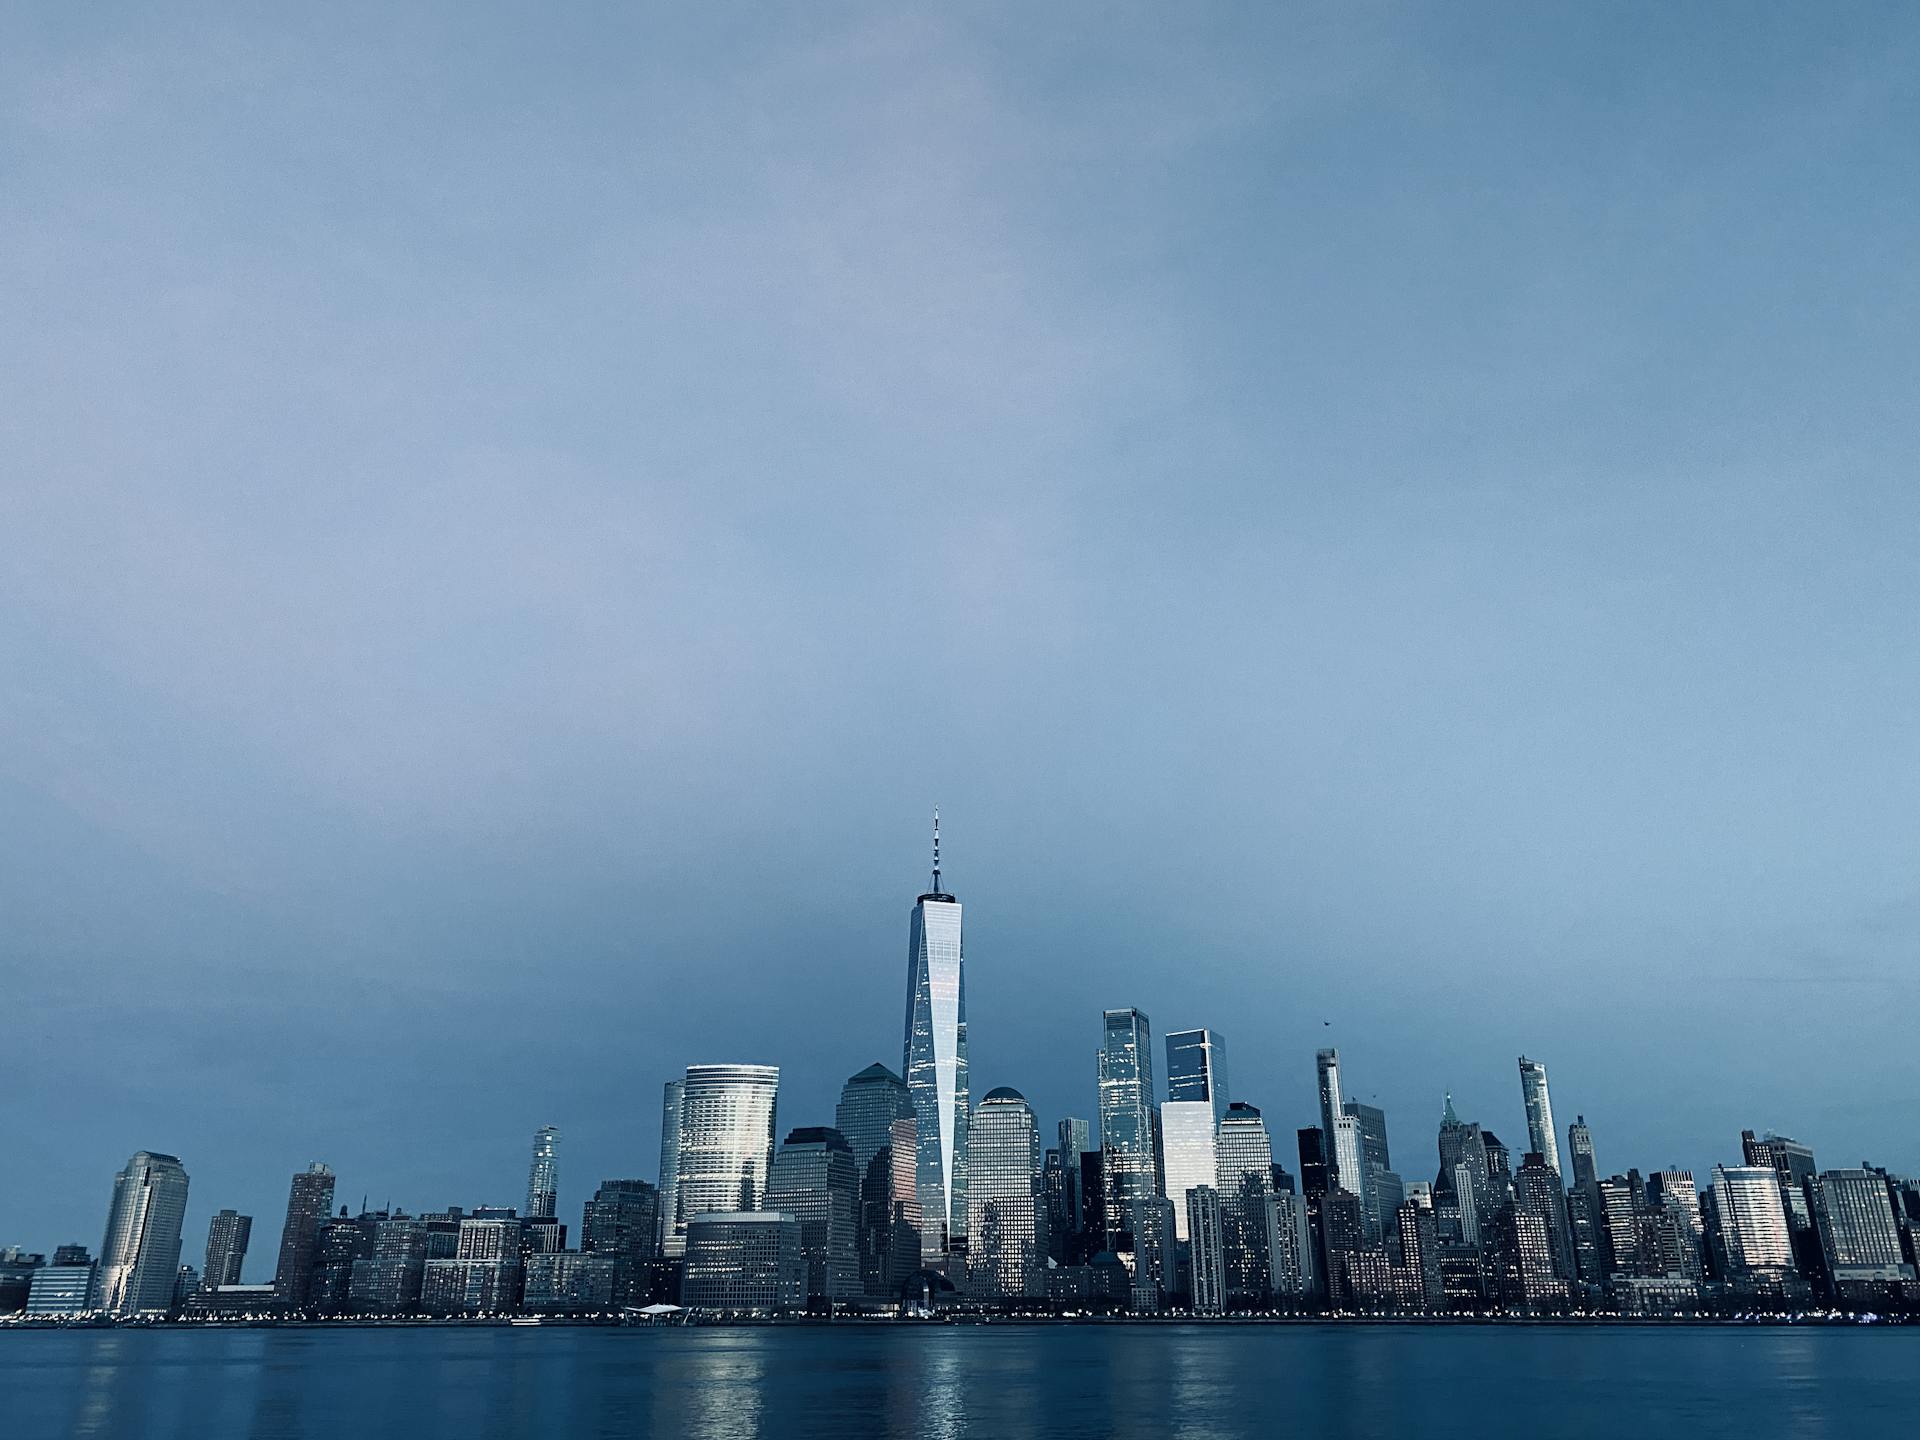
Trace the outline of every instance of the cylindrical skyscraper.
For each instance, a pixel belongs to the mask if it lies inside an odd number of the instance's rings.
[[[556,1216],[557,1192],[557,1153],[560,1133],[552,1126],[543,1126],[535,1133],[524,1214],[528,1218],[550,1219]]]
[[[1549,1094],[1547,1076],[1544,1065],[1522,1055],[1518,1061],[1531,1150],[1539,1153],[1557,1178],[1563,1175]]]
[[[681,1094],[677,1178],[678,1202],[674,1233],[684,1242],[688,1223],[702,1215],[760,1210],[774,1151],[779,1070],[776,1066],[719,1064],[688,1066]]]

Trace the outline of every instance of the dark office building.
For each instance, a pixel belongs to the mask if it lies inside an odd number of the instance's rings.
[[[331,1213],[335,1181],[334,1173],[324,1163],[314,1162],[307,1170],[293,1176],[274,1281],[276,1300],[293,1310],[305,1309],[309,1298],[320,1225]]]
[[[222,1209],[210,1221],[201,1282],[208,1289],[239,1284],[250,1239],[252,1217],[239,1214],[231,1209]]]

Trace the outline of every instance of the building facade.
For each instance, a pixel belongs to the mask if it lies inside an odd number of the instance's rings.
[[[135,1153],[115,1179],[96,1280],[93,1308],[115,1315],[164,1314],[173,1306],[190,1178],[176,1156],[144,1151]]]
[[[967,1242],[970,1107],[961,904],[941,884],[937,811],[934,823],[934,860],[931,889],[919,896],[911,913],[902,1071],[915,1112],[917,1136],[917,1184],[925,1264],[940,1268],[950,1254],[964,1254]]]
[[[853,1151],[840,1131],[829,1127],[803,1127],[790,1132],[773,1160],[765,1201],[766,1209],[793,1215],[799,1227],[799,1240],[806,1268],[805,1294],[809,1300],[832,1302],[854,1298],[861,1290],[857,1236],[859,1189]]]
[[[252,1219],[231,1209],[222,1209],[210,1220],[202,1274],[202,1285],[207,1288],[239,1284],[250,1239]]]
[[[797,1309],[805,1303],[806,1263],[801,1248],[798,1222],[788,1213],[759,1211],[704,1213],[691,1221],[686,1232],[685,1269],[682,1285],[683,1302],[689,1309],[735,1313],[772,1313]]]
[[[683,1238],[692,1220],[704,1214],[761,1210],[774,1151],[779,1069],[771,1065],[711,1064],[688,1066],[681,1093],[678,1138],[676,1233]]]
[[[1040,1147],[1036,1120],[1023,1095],[1007,1086],[989,1091],[978,1107],[970,1134],[971,1154],[969,1237],[971,1286],[977,1295],[1003,1298],[1028,1297],[1044,1294],[1040,1183]]]
[[[553,1126],[543,1126],[534,1134],[525,1205],[521,1214],[531,1219],[552,1218],[557,1214],[557,1199],[559,1132]]]
[[[317,1161],[292,1178],[274,1280],[277,1301],[294,1311],[304,1309],[308,1302],[320,1224],[331,1214],[335,1183],[334,1174],[326,1164]]]

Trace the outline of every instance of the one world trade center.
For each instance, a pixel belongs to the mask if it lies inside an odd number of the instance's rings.
[[[922,1218],[922,1264],[930,1268],[944,1268],[947,1256],[966,1253],[969,1099],[961,904],[941,887],[938,812],[934,813],[932,886],[918,898],[911,914],[903,1069],[917,1124],[917,1189]]]

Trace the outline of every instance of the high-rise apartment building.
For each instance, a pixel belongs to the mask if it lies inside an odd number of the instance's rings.
[[[525,1206],[522,1213],[528,1219],[550,1219],[557,1215],[557,1197],[559,1133],[553,1126],[542,1126],[534,1135]]]
[[[747,1064],[700,1064],[687,1067],[681,1092],[678,1131],[676,1234],[683,1239],[692,1220],[702,1214],[761,1211],[774,1151],[779,1067]]]
[[[803,1127],[791,1131],[773,1159],[765,1196],[765,1209],[792,1215],[798,1224],[798,1237],[807,1272],[806,1293],[809,1299],[830,1302],[852,1299],[861,1290],[856,1229],[859,1204],[859,1188],[853,1151],[839,1130],[828,1127]]]
[[[231,1209],[222,1209],[210,1221],[202,1274],[202,1285],[208,1289],[239,1284],[250,1239],[252,1217],[239,1214]]]
[[[1884,1174],[1863,1168],[1832,1170],[1820,1174],[1812,1186],[1813,1210],[1827,1275],[1835,1287],[1846,1283],[1912,1280],[1916,1271],[1902,1253],[1900,1229]]]
[[[580,1252],[607,1258],[614,1266],[614,1292],[617,1303],[643,1303],[647,1288],[647,1265],[658,1257],[660,1196],[655,1185],[642,1179],[604,1179],[584,1207],[580,1240]]]
[[[1107,1248],[1116,1252],[1135,1252],[1147,1202],[1161,1192],[1149,1017],[1135,1008],[1104,1011],[1102,1042],[1098,1058],[1102,1166],[1105,1188]]]
[[[949,1255],[966,1251],[970,1105],[961,904],[941,884],[937,810],[934,819],[934,859],[931,888],[917,898],[910,920],[906,1011],[902,1070],[915,1111],[917,1126],[918,1197],[923,1231],[923,1258],[928,1265],[944,1265]]]
[[[1735,1277],[1756,1273],[1786,1273],[1794,1270],[1794,1257],[1778,1175],[1771,1166],[1718,1167],[1714,1167],[1712,1188],[1719,1231],[1728,1264]]]
[[[764,1314],[799,1308],[805,1300],[807,1267],[801,1247],[798,1221],[783,1212],[749,1211],[698,1214],[687,1227],[682,1300],[690,1310]]]
[[[1041,1295],[1044,1260],[1040,1214],[1040,1148],[1036,1119],[1021,1093],[1010,1087],[999,1087],[989,1092],[979,1105],[970,1134],[970,1276],[975,1292],[985,1295],[1020,1297]]]
[[[96,1279],[95,1308],[114,1315],[165,1313],[172,1307],[177,1279],[189,1180],[177,1156],[143,1151],[135,1153],[115,1180]]]
[[[317,1161],[292,1178],[274,1280],[275,1297],[279,1304],[294,1310],[304,1309],[308,1303],[320,1225],[331,1213],[335,1182],[334,1174],[326,1164]]]
[[[1226,1287],[1221,1208],[1218,1192],[1210,1185],[1191,1186],[1185,1194],[1186,1228],[1189,1240],[1192,1309],[1197,1314],[1219,1314],[1225,1309]]]
[[[1550,1098],[1546,1068],[1543,1064],[1524,1056],[1519,1057],[1518,1064],[1527,1124],[1530,1150],[1541,1155],[1546,1165],[1559,1178],[1562,1174],[1561,1163]]]

